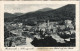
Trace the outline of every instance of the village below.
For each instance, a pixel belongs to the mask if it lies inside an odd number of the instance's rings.
[[[44,8],[39,10],[35,12],[31,12],[24,14],[18,14],[17,12],[17,16],[14,14],[8,13],[4,13],[4,46],[7,47],[72,47],[76,46],[76,38],[75,34],[76,36],[76,32],[75,17],[75,5],[71,4],[69,4],[67,5],[62,7],[55,10],[50,8]],[[43,11],[44,10],[46,11]]]

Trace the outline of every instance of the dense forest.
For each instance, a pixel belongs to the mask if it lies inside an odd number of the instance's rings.
[[[74,4],[71,4],[64,6],[60,8],[53,10],[55,9],[51,9],[51,11],[49,7],[49,11],[44,11],[40,10],[33,12],[26,13],[20,16],[15,15],[17,16],[13,15],[15,14],[12,15],[11,13],[11,16],[9,12],[9,14],[5,13],[4,12],[4,16],[5,20],[3,21],[8,22],[6,21],[10,22],[12,21],[17,22],[29,22],[26,20],[36,21],[40,21],[47,20],[47,19],[51,21],[57,21],[64,20],[68,19],[73,20],[75,19],[75,5]],[[43,10],[46,9],[48,8],[43,8]],[[9,16],[8,17],[8,15],[9,15]],[[8,20],[6,20],[6,19],[7,19]]]

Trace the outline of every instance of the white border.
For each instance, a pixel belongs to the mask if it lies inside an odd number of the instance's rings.
[[[55,47],[44,47],[45,48],[54,48],[52,49],[37,49],[41,47],[34,47],[34,49],[30,50],[25,50],[27,49],[21,50],[21,48],[33,48],[31,47],[17,47],[17,48],[16,51],[79,51],[79,2],[77,1],[6,1],[8,2],[3,1],[5,2],[1,1],[0,4],[0,30],[1,28],[0,33],[0,41],[1,39],[0,44],[0,49],[1,47],[0,51],[15,51],[15,49],[16,47],[9,47],[13,50],[6,50],[4,46],[4,4],[76,4],[76,47],[70,47],[70,48],[73,48],[73,49],[69,49],[69,48],[69,47],[56,47],[56,48],[60,48],[58,49],[54,49]],[[63,48],[67,48],[67,49],[61,49]],[[42,46],[41,48],[43,48]]]

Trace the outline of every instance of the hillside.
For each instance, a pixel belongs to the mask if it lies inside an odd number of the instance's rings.
[[[53,10],[52,8],[43,8],[36,11],[42,11],[43,12]]]
[[[62,7],[54,10],[55,9],[51,9],[51,11],[49,7],[49,9],[46,8],[40,9],[40,12],[39,10],[34,12],[30,12],[20,16],[15,17],[14,20],[14,22],[16,18],[16,21],[23,22],[27,21],[28,20],[40,21],[41,20],[48,20],[49,19],[51,21],[55,21],[64,20],[68,19],[73,20],[75,19],[75,5],[73,4],[69,4],[67,5]],[[43,10],[48,10],[46,11],[41,11]]]
[[[4,15],[4,20],[5,22],[10,21],[8,22],[12,21],[13,18],[18,17],[16,15],[9,13],[5,12]]]
[[[14,15],[20,16],[24,14],[25,13],[14,13]]]
[[[7,18],[16,17],[16,15],[9,13],[5,12],[4,14],[4,18]]]

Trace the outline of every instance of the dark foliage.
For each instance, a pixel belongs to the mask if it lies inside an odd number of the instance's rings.
[[[60,43],[58,42],[50,36],[47,36],[49,37],[45,37],[44,39],[40,39],[38,40],[37,38],[33,38],[35,39],[30,43],[36,47],[68,47],[69,46],[74,47],[75,45],[75,40],[73,39],[72,38],[70,42],[65,41],[65,43]]]
[[[45,20],[50,19],[48,20],[53,21],[66,20],[67,19],[74,20],[75,16],[75,5],[74,4],[70,4],[65,6],[64,6],[58,9],[54,10],[50,9],[52,10],[41,12],[43,11],[30,12],[20,16],[15,17],[13,20],[15,20],[15,19],[19,21],[20,22],[25,22],[26,18],[28,20],[29,19],[31,19],[37,21],[41,20]],[[28,22],[29,21],[27,21],[27,22]]]
[[[56,46],[56,42],[57,43],[55,39],[54,39],[50,36],[51,37],[47,37],[43,39],[38,40],[37,38],[33,38],[35,39],[32,41],[32,45],[40,47],[43,46],[41,47],[50,46]]]
[[[9,38],[7,37],[17,36],[15,35],[8,31],[8,30],[4,25],[4,39]]]

